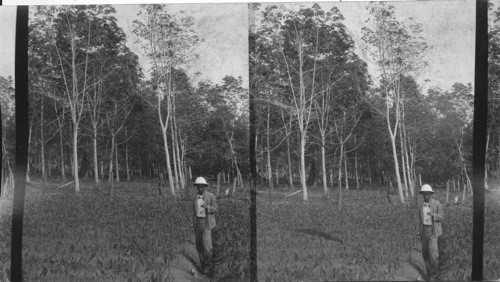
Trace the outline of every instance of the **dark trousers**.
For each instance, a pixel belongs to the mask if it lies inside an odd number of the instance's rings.
[[[210,266],[211,262],[212,254],[212,246],[211,231],[212,230],[208,229],[207,218],[198,218],[197,216],[195,228],[196,246],[199,256],[202,268]]]
[[[438,260],[439,256],[438,251],[438,239],[436,236],[432,236],[432,227],[424,226],[422,232],[421,236],[422,252],[427,272],[428,277],[438,274]]]

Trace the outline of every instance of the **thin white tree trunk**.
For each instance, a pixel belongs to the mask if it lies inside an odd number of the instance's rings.
[[[326,144],[325,139],[325,135],[322,131],[321,133],[321,150],[322,170],[322,175],[323,187],[325,195],[329,192],[327,184],[327,179],[326,160],[326,150],[325,148]]]
[[[169,180],[170,191],[172,195],[176,195],[175,190],[172,171],[171,169],[170,158],[169,150],[167,142],[167,131],[166,133],[167,128],[165,126],[162,131],[164,144],[165,154],[166,159],[167,173]]]
[[[338,193],[339,191],[338,198],[338,207],[339,211],[341,209],[342,199],[342,168],[344,152],[343,143],[340,144],[340,149],[338,167]]]
[[[171,116],[171,133],[172,151],[173,167],[174,177],[176,185],[176,190],[179,191],[180,182],[179,177],[179,169],[177,161],[177,141],[175,138],[174,129],[175,131],[174,124],[173,113]]]
[[[118,148],[118,144],[116,140],[116,137],[115,139],[115,143],[116,141],[115,148],[116,148],[115,153],[115,162],[116,170],[115,168],[116,174],[116,182],[120,182],[119,171],[119,165],[118,152],[119,152]]]
[[[306,177],[305,156],[305,148],[306,142],[305,133],[301,132],[300,154],[300,176],[302,189],[303,195],[303,202],[307,203],[308,201],[307,186],[306,181]]]
[[[287,135],[286,139],[287,143],[287,150],[288,168],[289,186],[290,190],[293,190],[294,186],[293,181],[293,171],[292,169],[293,165],[291,159],[290,146],[290,142],[288,134]]]
[[[393,155],[395,174],[398,187],[398,192],[399,198],[402,203],[404,203],[404,199],[402,185],[400,176],[399,171],[399,166],[396,149],[396,144],[395,135],[391,136],[391,142]]]
[[[267,157],[267,173],[268,177],[269,195],[269,201],[272,202],[273,200],[273,194],[272,196],[273,190],[272,171],[271,162],[271,158],[270,137],[270,103],[268,103],[267,110],[267,116],[266,137]]]
[[[115,137],[112,133],[111,146],[111,148],[109,158],[109,169],[108,182],[111,184],[113,180],[113,169],[114,155]]]
[[[358,164],[357,151],[355,151],[355,172],[356,184],[356,188],[358,189],[360,188],[360,184],[358,172]]]
[[[344,150],[344,167],[345,175],[344,173],[345,180],[345,184],[346,190],[349,190],[349,180],[348,176],[347,159],[347,154]]]
[[[405,158],[404,149],[404,143],[405,143],[402,131],[402,125],[401,125],[403,121],[401,121],[400,124],[399,136],[400,142],[400,153],[401,161],[403,176],[404,186],[404,190],[405,198],[408,198],[409,194],[408,189],[408,183]]]
[[[60,147],[60,153],[61,159],[60,157],[61,167],[61,176],[63,181],[65,181],[66,177],[65,167],[64,156],[63,130],[63,125],[60,121],[59,123],[60,129],[59,135]],[[64,114],[64,109],[63,112]],[[59,117],[58,120],[59,122]]]
[[[93,153],[94,171],[94,177],[95,185],[98,186],[99,184],[98,164],[97,143],[97,126],[94,122],[93,125]]]
[[[32,127],[32,122],[30,122],[29,132],[28,139],[28,149],[27,164],[26,181],[26,183],[30,184],[30,165],[31,159],[29,151],[29,148],[33,145],[31,145]]]
[[[41,97],[41,103],[40,108],[41,106],[40,126],[40,135],[41,154],[40,156],[41,160],[41,164],[42,184],[42,191],[45,191],[46,178],[45,163],[45,149],[44,142],[45,144],[44,135],[44,110],[43,97]]]
[[[72,162],[73,168],[73,174],[75,182],[75,192],[79,194],[80,188],[79,182],[78,167],[78,155],[77,151],[78,147],[78,123],[74,121],[73,138],[73,164]]]
[[[486,165],[486,168],[484,174],[484,183],[485,189],[489,190],[488,183],[488,165]],[[491,125],[490,128],[489,128],[486,140],[486,154],[487,154],[489,146],[490,137],[491,129]]]
[[[185,168],[184,157],[184,149],[183,142],[179,133],[177,122],[175,124],[175,136],[177,143],[177,161],[179,168],[179,172],[180,188],[185,190],[186,186]]]

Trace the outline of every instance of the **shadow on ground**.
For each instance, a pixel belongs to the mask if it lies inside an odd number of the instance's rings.
[[[297,230],[297,231],[308,235],[320,237],[325,239],[326,240],[335,241],[341,243],[343,243],[343,241],[339,239],[334,237],[327,233],[322,231],[310,229],[301,229]]]

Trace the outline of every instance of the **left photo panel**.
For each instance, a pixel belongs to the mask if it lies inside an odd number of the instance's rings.
[[[22,267],[24,279],[83,279],[175,281],[237,279],[250,279],[250,199],[248,141],[248,4],[156,4],[146,5],[29,6],[28,35],[29,139],[22,240]],[[2,173],[0,210],[0,279],[10,277],[11,219],[15,172],[13,168],[16,147],[14,54],[16,7],[0,7],[2,36],[0,52],[5,59],[1,63],[0,83],[2,114]]]

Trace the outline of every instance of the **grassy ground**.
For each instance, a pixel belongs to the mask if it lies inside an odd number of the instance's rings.
[[[484,253],[483,257],[484,263],[483,278],[486,280],[500,280],[500,181],[498,181],[490,184],[491,192],[487,192],[485,195],[485,218],[484,241]]]
[[[11,219],[12,205],[12,197],[10,194],[8,197],[4,197],[0,198],[0,281],[8,281],[10,274],[10,257],[11,249],[10,251],[11,241]]]
[[[85,187],[78,196],[73,194],[71,185],[57,190],[57,185],[48,186],[45,193],[41,193],[38,185],[28,188],[26,198],[23,245],[23,263],[24,277],[28,279],[68,279],[80,278],[143,281],[152,279],[154,281],[173,280],[171,269],[176,250],[186,242],[192,242],[193,233],[191,201],[181,198],[159,197],[157,193],[156,181],[145,181],[118,182],[114,199],[110,199],[105,186],[100,192]],[[213,231],[214,251],[216,262],[215,279],[231,275],[248,276],[249,203],[241,196],[218,198],[220,210],[217,216],[218,227]],[[4,222],[0,227],[0,238],[1,257],[0,272],[8,273],[8,260],[4,260],[3,250],[10,247],[10,239],[9,222]],[[242,225],[245,219],[248,224]]]
[[[257,205],[258,215],[258,271],[259,279],[312,280],[413,280],[422,275],[423,263],[418,261],[421,246],[416,236],[415,211],[414,207],[397,204],[388,204],[385,191],[381,189],[358,190],[352,189],[343,193],[343,207],[339,211],[334,192],[330,199],[321,196],[321,191],[311,191],[310,204],[302,204],[301,193],[285,199],[283,194],[276,193],[273,204],[269,204],[267,192],[259,194]],[[469,279],[471,271],[472,233],[472,218],[471,199],[467,198],[465,203],[460,205],[445,205],[445,220],[443,224],[444,234],[440,238],[440,253],[442,274],[441,280],[458,280]],[[404,277],[407,267],[415,268],[416,277]],[[445,202],[444,193],[438,191],[435,196],[441,203]],[[455,196],[461,194],[457,191],[449,197]]]

